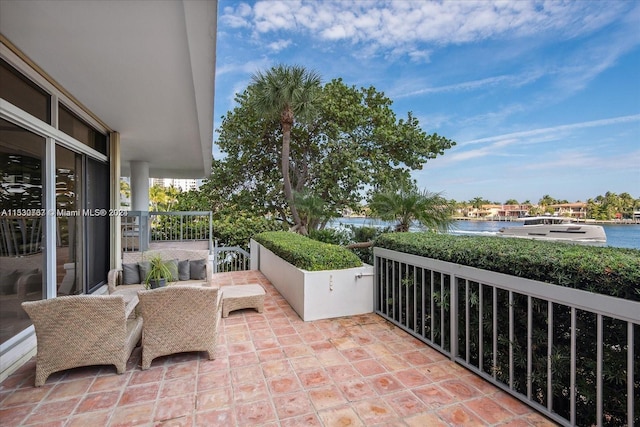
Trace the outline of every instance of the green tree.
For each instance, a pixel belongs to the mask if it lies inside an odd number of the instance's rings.
[[[517,200],[513,199],[509,199],[504,203],[507,205],[517,205],[520,203]]]
[[[296,116],[306,119],[315,114],[319,101],[321,93],[320,79],[319,75],[300,66],[293,66],[279,65],[264,73],[258,72],[252,78],[252,85],[251,89],[254,94],[253,102],[258,114],[268,119],[279,118],[282,134],[281,169],[283,180],[284,193],[294,221],[294,230],[306,235],[307,230],[301,219],[294,202],[294,197],[289,172],[291,132]]]
[[[625,218],[632,218],[635,202],[634,198],[630,194],[625,192],[619,195],[620,203],[620,211],[624,219]]]
[[[471,206],[476,209],[481,209],[483,205],[488,204],[489,204],[489,201],[487,199],[477,196],[479,197],[476,197],[471,200],[470,201]]]
[[[441,154],[456,143],[436,134],[427,135],[421,128],[417,119],[410,112],[405,119],[397,119],[391,108],[392,101],[371,87],[359,89],[347,86],[339,78],[322,86],[321,102],[314,120],[295,121],[291,129],[289,172],[293,194],[307,192],[324,201],[324,216],[335,216],[347,208],[358,210],[368,191],[384,187],[389,183],[409,182],[411,170],[420,169],[431,159]],[[203,195],[213,204],[229,207],[237,211],[249,211],[256,215],[274,216],[293,227],[302,222],[298,212],[299,223],[293,219],[289,204],[282,190],[282,174],[277,166],[281,160],[282,127],[278,118],[267,119],[259,113],[252,98],[257,95],[251,87],[236,96],[237,106],[223,117],[217,143],[223,155],[212,163],[212,174],[201,188]],[[322,229],[324,221],[316,221],[312,226]]]
[[[378,191],[372,195],[369,206],[375,216],[383,220],[396,221],[396,232],[408,232],[413,220],[432,230],[441,231],[446,231],[452,223],[451,212],[451,207],[448,201],[438,193],[432,193],[426,190],[421,191],[414,185],[401,184],[400,186]]]
[[[167,196],[163,187],[156,184],[149,188],[149,200],[152,211],[160,211],[162,206],[166,203]]]
[[[549,194],[545,195],[539,200],[538,205],[540,212],[538,213],[553,213],[553,209],[549,206],[558,203],[558,201],[549,195],[547,195]]]
[[[313,194],[307,190],[302,190],[304,191],[294,193],[294,203],[299,213],[303,227],[308,230],[315,230],[321,228],[323,228],[330,219],[339,216],[335,211],[330,211],[326,209],[326,204],[322,198]]]
[[[127,207],[130,206],[130,202],[131,192],[130,184],[123,179],[121,179],[120,182],[120,202],[121,206]]]

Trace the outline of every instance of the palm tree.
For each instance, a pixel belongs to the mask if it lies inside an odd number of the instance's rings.
[[[404,184],[395,189],[384,190],[373,194],[370,201],[369,206],[373,213],[381,219],[391,221],[396,221],[396,232],[407,232],[412,222],[416,221],[432,230],[443,231],[448,230],[452,222],[450,206],[448,201],[438,193],[432,193],[426,190],[421,191],[414,185]]]
[[[252,76],[252,84],[253,104],[257,112],[267,118],[274,118],[279,119],[282,131],[281,169],[283,177],[283,184],[285,197],[290,208],[294,224],[293,229],[302,234],[307,234],[307,230],[302,221],[295,205],[289,171],[291,130],[296,117],[303,120],[312,117],[319,103],[321,92],[321,80],[318,74],[301,66],[294,66],[278,65],[264,73],[258,72]]]
[[[165,190],[162,186],[156,184],[149,188],[149,200],[151,207],[153,211],[158,211],[162,210],[162,207],[166,205],[167,196]]]
[[[327,222],[333,217],[339,217],[337,213],[327,211],[325,201],[320,197],[307,190],[294,193],[294,198],[295,206],[300,216],[302,224],[307,230],[323,229]]]

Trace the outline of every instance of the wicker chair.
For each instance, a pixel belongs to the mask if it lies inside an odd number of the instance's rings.
[[[125,373],[127,362],[134,348],[141,338],[142,318],[127,319],[124,297],[119,295],[75,295],[30,302],[23,302],[22,306],[33,322],[37,340],[36,372],[35,387],[42,386],[51,373],[82,366],[103,365],[115,365],[118,374]]]
[[[142,290],[138,292],[139,302],[139,310],[144,320],[142,340],[142,370],[148,369],[153,359],[158,357],[182,352],[207,351],[210,361],[215,358],[218,330],[221,317],[221,295],[215,287],[186,285],[180,286],[172,285],[152,290]]]

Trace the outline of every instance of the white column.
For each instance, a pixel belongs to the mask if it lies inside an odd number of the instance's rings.
[[[131,161],[130,165],[131,173],[131,210],[138,211],[149,211],[149,166],[147,162],[141,161]]]

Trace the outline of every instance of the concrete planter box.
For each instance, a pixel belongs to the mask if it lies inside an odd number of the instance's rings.
[[[251,269],[258,270],[267,277],[274,286],[304,321],[308,321],[369,313],[373,312],[373,266],[365,264],[361,267],[338,270],[308,271],[297,268],[258,243],[251,239]]]

